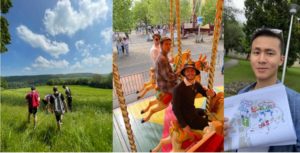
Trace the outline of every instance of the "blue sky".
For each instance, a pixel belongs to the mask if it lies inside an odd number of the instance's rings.
[[[7,46],[8,52],[1,54],[1,76],[24,75],[51,74],[82,73],[89,72],[103,74],[112,72],[112,44],[111,40],[112,26],[112,0],[61,0],[63,1],[51,0],[44,1],[38,0],[12,0],[13,6],[5,16],[10,24],[9,29],[11,36],[11,44]]]

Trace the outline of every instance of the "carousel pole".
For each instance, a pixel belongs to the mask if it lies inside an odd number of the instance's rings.
[[[129,117],[128,116],[127,106],[125,102],[125,99],[123,94],[122,85],[120,81],[120,75],[119,77],[118,67],[116,62],[117,56],[115,52],[113,55],[113,81],[114,85],[118,98],[118,99],[122,114],[126,129],[130,145],[131,151],[132,152],[137,152],[137,151],[136,147],[133,133],[131,128],[130,121]]]
[[[170,29],[169,27],[170,31],[170,36],[172,41],[171,48],[170,53],[171,51],[171,56],[172,58],[174,54],[173,53],[174,48],[173,50],[174,44],[174,36],[173,21],[173,0],[170,0],[170,18],[169,25]]]
[[[181,62],[182,57],[181,44],[181,31],[180,16],[180,0],[176,0],[176,20],[177,30],[177,34],[178,52],[177,54],[179,55],[179,59],[178,63],[176,63],[175,71],[178,69],[176,68],[180,68],[180,67],[182,63],[181,64],[182,60]]]
[[[208,87],[209,89],[213,89],[214,79],[215,68],[217,53],[218,44],[219,40],[221,26],[222,16],[223,4],[224,0],[218,0],[217,2],[216,11],[216,15],[214,23],[215,27],[214,28],[213,42],[212,49],[212,54],[210,64],[209,76],[208,83]],[[213,97],[209,97],[207,100],[206,107],[206,111],[209,115],[210,113],[210,102],[212,98]]]

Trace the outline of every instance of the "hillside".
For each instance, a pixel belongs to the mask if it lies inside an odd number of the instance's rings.
[[[75,152],[100,152],[102,151],[107,152],[112,151],[112,89],[100,89],[83,86],[68,86],[71,88],[73,95],[73,112],[65,113],[61,131],[57,130],[55,115],[50,113],[47,113],[40,108],[37,113],[38,119],[37,128],[33,130],[33,120],[31,117],[31,123],[27,124],[27,118],[28,108],[24,97],[29,90],[29,88],[7,89],[1,91],[1,151],[8,152],[12,151],[23,152]],[[37,86],[36,88],[42,98],[47,94],[52,92],[52,86]],[[59,86],[58,90],[63,91],[62,87]]]
[[[104,74],[84,73],[73,73],[71,74],[67,74],[41,75],[21,76],[9,76],[1,77],[2,87],[11,89],[12,88],[18,88],[27,87],[33,85],[51,85],[55,84],[59,85],[63,84],[84,85],[89,85],[94,87],[105,88],[110,88],[111,80],[111,74]]]

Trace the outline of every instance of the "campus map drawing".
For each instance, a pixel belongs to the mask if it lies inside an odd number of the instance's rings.
[[[296,144],[296,136],[295,131],[291,117],[290,110],[285,89],[285,88],[282,84],[278,84],[273,86],[226,98],[225,99],[225,117],[229,117],[229,124],[231,128],[228,130],[228,134],[225,140],[224,146],[225,150],[229,150],[259,146],[283,145],[290,144]]]

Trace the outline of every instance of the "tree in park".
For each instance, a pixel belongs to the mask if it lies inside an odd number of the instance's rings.
[[[237,14],[241,13],[241,10],[232,7],[232,1],[226,1],[223,13],[224,29],[224,41],[225,55],[227,55],[229,51],[234,50],[238,52],[244,52],[243,45],[245,39],[245,35],[242,28],[242,24],[237,21],[235,17]]]
[[[202,7],[201,14],[199,15],[203,16],[203,24],[214,24],[215,15],[216,11],[216,8],[217,0],[209,0],[205,1],[205,4],[200,4],[205,6]]]
[[[7,51],[6,45],[10,44],[10,40],[11,40],[8,28],[9,26],[9,24],[7,20],[3,15],[4,14],[8,13],[8,12],[10,8],[11,6],[12,8],[12,4],[10,0],[1,0],[1,30],[0,38],[1,42],[0,53],[3,53]]]
[[[156,25],[169,24],[170,14],[170,0],[149,0],[148,3],[148,8],[150,19],[152,25]],[[180,17],[181,23],[189,21],[192,15],[191,5],[189,0],[180,0]],[[174,4],[173,8],[174,22],[174,24],[176,20],[175,11],[175,0],[173,0],[173,4]]]
[[[132,13],[130,9],[132,4],[132,0],[114,0],[113,3],[113,31],[118,32],[130,32],[133,25],[132,22]]]
[[[289,1],[285,0],[274,0],[270,1],[264,0],[245,0],[245,16],[247,20],[243,30],[246,34],[244,48],[248,48],[247,53],[251,52],[249,47],[250,45],[251,34],[258,28],[265,27],[280,29],[283,31],[285,46],[287,41],[291,16],[289,12],[289,6],[290,2],[293,3],[300,4],[300,0],[293,0]],[[287,65],[290,66],[298,59],[300,58],[300,26],[298,21],[294,20],[293,25],[292,33],[291,37],[289,53]],[[300,14],[300,10],[299,9],[296,16]],[[285,52],[285,47],[284,50]]]
[[[143,0],[139,1],[136,1],[132,10],[134,23],[137,24],[134,26],[142,25],[140,24],[145,24],[146,28],[150,23],[150,16],[148,8],[148,6],[150,2],[150,0]],[[147,33],[149,32],[147,31],[146,31]],[[148,30],[147,28],[145,29]]]

